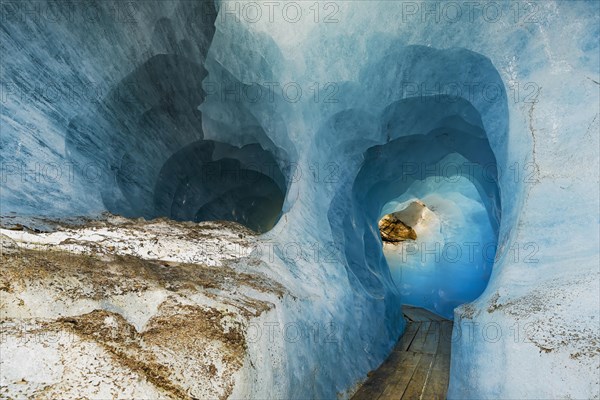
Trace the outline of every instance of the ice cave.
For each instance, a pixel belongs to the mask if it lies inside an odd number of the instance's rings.
[[[497,1],[478,2],[381,0],[256,1],[226,0],[24,0],[0,2],[0,399],[40,399],[600,399],[600,2],[595,0]]]

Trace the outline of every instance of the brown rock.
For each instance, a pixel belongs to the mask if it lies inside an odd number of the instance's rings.
[[[381,235],[383,241],[392,242],[399,242],[407,240],[416,240],[417,236],[415,230],[403,222],[393,214],[386,214],[378,223]]]

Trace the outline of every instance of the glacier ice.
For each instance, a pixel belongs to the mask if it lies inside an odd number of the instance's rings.
[[[422,202],[425,206],[422,215],[414,226],[417,236],[416,241],[406,241],[398,245],[384,243],[384,252],[394,281],[399,288],[403,303],[423,307],[452,320],[455,307],[476,299],[485,289],[491,272],[496,250],[496,237],[489,221],[487,213],[474,186],[465,178],[453,176],[442,179],[438,176],[428,178],[419,184],[414,184],[401,196],[387,203],[382,209],[382,215],[405,209],[416,201]]]
[[[1,215],[30,215],[64,218],[108,211],[130,217],[167,217],[180,220],[227,219],[242,222],[262,232],[264,273],[287,287],[295,294],[282,300],[274,313],[257,318],[261,324],[319,323],[331,329],[320,340],[270,341],[268,336],[248,347],[249,368],[233,394],[244,397],[321,398],[347,396],[368,371],[380,365],[404,329],[400,304],[413,301],[396,264],[386,259],[377,227],[379,217],[418,198],[438,210],[432,218],[453,242],[493,243],[495,252],[477,265],[451,263],[451,278],[436,273],[425,285],[436,291],[423,305],[455,319],[449,398],[589,398],[598,394],[598,302],[598,131],[599,11],[596,2],[496,2],[467,11],[463,2],[460,16],[443,14],[448,2],[335,2],[316,20],[310,3],[293,3],[305,18],[292,22],[278,7],[271,20],[266,13],[257,22],[237,15],[244,2],[132,2],[133,9],[119,15],[116,2],[28,2],[2,3]],[[463,169],[438,183],[437,175],[458,165]]]

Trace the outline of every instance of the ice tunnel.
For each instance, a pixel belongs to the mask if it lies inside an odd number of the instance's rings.
[[[381,294],[377,281],[389,280],[390,272],[403,303],[423,307],[451,319],[456,306],[475,300],[486,287],[494,261],[502,212],[497,161],[494,152],[503,152],[500,145],[493,150],[483,120],[492,118],[491,135],[497,137],[507,134],[508,118],[505,101],[490,102],[482,96],[474,100],[478,108],[464,98],[439,94],[435,96],[422,95],[394,101],[382,108],[380,118],[372,118],[370,127],[359,126],[349,127],[354,122],[341,124],[336,129],[371,129],[377,132],[385,143],[369,147],[362,156],[363,160],[353,182],[350,197],[344,205],[354,211],[346,214],[342,223],[335,221],[337,205],[334,201],[329,221],[339,230],[340,242],[350,269],[373,294]],[[481,55],[457,49],[450,54],[424,48],[406,48],[394,64],[393,57],[387,56],[379,67],[388,71],[398,68],[404,74],[416,74],[414,82],[455,82],[465,63],[470,65],[469,74],[483,75],[498,88],[503,88],[499,75]],[[386,214],[402,210],[410,200],[422,200],[428,196],[432,199],[431,210],[437,205],[439,216],[446,221],[437,227],[437,240],[424,241],[418,238],[414,244],[384,245],[378,231],[378,221]],[[458,213],[438,200],[456,194],[454,205],[466,207]],[[402,71],[402,62],[415,56],[416,71]],[[456,71],[440,70],[438,65],[463,65]],[[394,87],[393,74],[386,83]],[[498,99],[505,99],[505,92],[496,94]],[[348,118],[349,114],[341,113],[336,118]],[[346,138],[354,133],[344,130]],[[397,85],[400,93],[407,88]],[[355,246],[362,242],[364,247]]]
[[[485,288],[494,257],[495,251],[487,252],[483,258],[482,248],[489,249],[489,245],[495,246],[501,213],[495,158],[477,112],[467,103],[456,99],[451,106],[445,103],[450,101],[446,98],[422,98],[413,101],[402,101],[389,107],[386,111],[383,123],[390,140],[387,144],[369,149],[365,157],[365,161],[354,184],[355,201],[365,212],[369,221],[378,221],[382,217],[381,210],[391,201],[406,193],[417,181],[438,180],[448,180],[462,175],[473,183],[480,195],[473,200],[482,204],[487,213],[487,219],[478,218],[471,226],[466,219],[455,218],[455,229],[462,230],[464,234],[445,236],[449,226],[444,226],[444,240],[439,241],[423,242],[417,239],[417,250],[407,248],[401,256],[390,249],[386,254],[388,263],[395,273],[395,282],[401,286],[401,295],[407,297],[406,303],[424,307],[452,319],[454,307],[474,300]],[[395,139],[399,132],[414,132],[420,129],[418,121],[440,113],[442,106],[444,110],[437,125],[426,126],[427,134],[412,134]],[[419,273],[417,267],[403,268],[403,264],[407,264],[406,253],[419,258],[423,272]],[[444,197],[449,189],[429,185],[431,192],[425,195]],[[477,269],[489,271],[482,281],[474,286],[473,274],[478,274]],[[478,231],[481,224],[486,225],[487,235],[469,237],[466,232]],[[470,295],[448,294],[442,282]],[[432,273],[432,265],[443,263],[434,268],[438,272]],[[420,298],[414,295],[414,291],[420,292]],[[461,186],[456,185],[460,194]]]
[[[400,220],[415,230],[414,240],[407,240],[397,243],[383,242],[383,249],[394,281],[399,288],[403,304],[422,307],[452,320],[454,308],[477,298],[487,286],[494,260],[497,246],[497,236],[491,226],[487,212],[476,189],[468,179],[460,176],[446,176],[442,178],[438,175],[412,184],[408,190],[399,197],[387,203],[381,211],[382,216],[392,213],[400,215]],[[418,209],[411,212],[416,216],[411,220],[405,210],[411,211],[411,206]]]
[[[415,373],[395,372],[393,388],[444,369],[444,394],[415,391],[420,397],[456,399],[592,398],[598,391],[598,261],[598,70],[600,63],[597,39],[600,14],[595,2],[491,2],[484,4],[432,1],[252,2],[223,0],[99,1],[26,0],[0,3],[0,130],[1,182],[0,289],[0,396],[42,398],[350,398],[362,387],[372,391],[372,371],[390,370],[388,361],[409,360]],[[452,343],[440,362],[427,324],[420,340],[404,311],[417,307],[453,325]],[[405,339],[431,352],[397,351]],[[38,332],[70,340],[40,344]],[[443,14],[470,4],[470,12]]]

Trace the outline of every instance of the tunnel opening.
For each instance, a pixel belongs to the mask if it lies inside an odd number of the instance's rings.
[[[383,126],[390,137],[397,137],[384,144],[371,147],[365,154],[365,159],[354,182],[354,202],[364,210],[365,223],[372,227],[365,243],[366,259],[376,261],[372,255],[375,240],[389,270],[391,279],[399,291],[401,303],[424,308],[451,320],[455,306],[472,301],[484,291],[491,273],[496,249],[501,212],[496,161],[478,114],[468,101],[454,101],[451,115],[446,115],[422,134],[400,135],[405,130],[408,114],[412,108],[413,114],[408,121],[418,116],[414,109],[415,101],[404,100],[391,105],[384,113]],[[440,106],[437,100],[430,99],[430,110]]]
[[[130,218],[166,218],[178,221],[200,222],[205,221],[230,221],[239,223],[258,233],[267,232],[276,224],[281,214],[288,183],[277,161],[270,152],[255,143],[239,147],[211,140],[198,140],[184,146],[169,157],[146,157],[142,148],[131,145],[115,164],[111,163],[112,155],[97,153],[83,161],[89,167],[93,167],[101,184],[100,189],[103,202],[108,212]]]
[[[417,239],[417,234],[414,228],[424,219],[424,214],[427,207],[423,202],[417,199],[404,207],[386,214],[379,218],[378,225],[382,241],[385,243],[399,243],[404,241]]]
[[[102,198],[108,212],[130,218],[143,218],[147,219],[164,218],[180,221],[202,222],[207,221],[229,221],[238,223],[260,234],[269,231],[277,222],[281,214],[287,187],[286,179],[277,162],[270,152],[255,144],[239,147],[211,140],[199,140],[182,147],[165,160],[158,158],[147,159],[138,147],[132,147],[122,156],[120,165],[111,168],[104,159],[99,165],[105,168],[101,176],[104,180],[101,190]]]
[[[381,212],[384,216],[395,215],[414,231],[414,236],[402,241],[386,241],[382,234],[382,248],[394,282],[400,291],[402,305],[421,307],[447,318],[451,317],[455,307],[475,299],[483,292],[490,277],[496,253],[497,237],[491,225],[481,198],[474,185],[466,178],[459,176],[442,177],[434,176],[412,184],[405,193],[384,205]]]
[[[234,128],[235,137],[245,139],[235,146],[224,141],[205,139],[207,128],[213,136],[225,136],[219,126],[215,127],[197,107],[204,102],[206,95],[201,82],[208,75],[204,66],[180,55],[160,55],[152,57],[121,80],[106,96],[87,112],[76,116],[70,122],[65,147],[69,159],[80,167],[83,180],[97,185],[106,211],[126,217],[152,219],[162,217],[180,221],[197,222],[219,220],[237,222],[258,233],[264,233],[275,225],[281,214],[288,181],[282,170],[285,156],[281,151],[275,156],[272,152],[277,149],[257,122],[249,118],[246,123]]]
[[[257,144],[248,145],[240,148],[216,141],[204,140],[189,144],[169,158],[160,170],[154,189],[154,206],[156,215],[165,215],[176,220],[201,222],[211,220],[221,220],[237,222],[259,233],[263,233],[271,229],[276,223],[281,215],[286,189],[285,178],[273,156]]]
[[[386,107],[379,117],[372,118],[367,114],[351,113],[364,119],[360,131],[376,130],[385,139],[383,144],[372,145],[362,154],[348,194],[337,194],[329,210],[329,222],[347,261],[347,268],[357,290],[361,289],[374,299],[391,298],[386,307],[400,307],[403,303],[422,307],[449,319],[453,319],[453,311],[456,306],[476,299],[486,287],[493,265],[501,218],[501,203],[497,162],[479,111],[467,100],[460,98],[419,97],[399,100]],[[406,229],[407,239],[395,244],[383,240],[379,224],[385,215],[400,212],[399,220],[415,232]],[[401,246],[405,259],[414,263],[404,266],[396,260],[390,261],[390,253],[383,248]],[[437,236],[425,233],[426,224],[416,222],[421,215],[428,221],[437,219]],[[476,258],[477,262],[464,263],[464,257]],[[348,113],[340,113],[338,117],[342,121],[348,118]],[[436,258],[450,260],[444,264],[435,262]],[[348,124],[339,123],[340,129],[348,130]],[[415,264],[422,257],[431,262]],[[475,249],[468,247],[476,241]],[[482,258],[484,247],[487,254]],[[459,258],[456,251],[463,252]],[[409,273],[406,267],[414,268]]]

